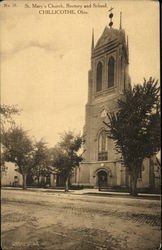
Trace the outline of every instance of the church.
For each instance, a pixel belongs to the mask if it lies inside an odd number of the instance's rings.
[[[96,43],[94,43],[94,30],[92,33],[91,58],[91,67],[88,73],[88,100],[85,109],[85,124],[83,133],[85,138],[83,161],[78,168],[76,168],[70,181],[71,187],[82,187],[97,188],[101,186],[111,190],[123,190],[128,191],[130,186],[130,177],[121,159],[121,155],[114,150],[114,142],[109,138],[105,132],[106,127],[103,123],[108,121],[107,112],[117,111],[117,100],[122,96],[123,90],[129,88],[131,85],[131,80],[129,74],[129,53],[128,36],[126,37],[125,31],[122,27],[121,22],[121,14],[120,19],[119,29],[114,29],[112,19],[113,15],[110,11],[110,25],[105,27],[102,34]],[[161,164],[159,160],[155,155],[151,158],[146,158],[143,162],[137,181],[137,186],[138,190],[152,192],[159,192],[160,188],[160,168]],[[15,171],[15,166],[6,167],[2,174],[1,184],[4,186],[22,186],[22,177],[19,173]],[[56,173],[52,174],[47,179],[46,176],[44,182],[53,188],[58,187],[63,187],[65,183],[64,177]]]
[[[72,179],[72,184],[87,187],[95,187],[104,186],[111,189],[119,189],[128,190],[130,183],[130,177],[127,172],[125,167],[121,161],[121,155],[115,151],[113,141],[109,139],[105,131],[106,127],[103,121],[107,122],[107,112],[117,111],[117,101],[123,93],[123,90],[129,88],[131,81],[129,74],[129,56],[128,35],[126,39],[125,31],[121,25],[121,14],[120,17],[120,22],[119,29],[114,29],[112,21],[113,13],[109,14],[110,19],[109,28],[107,25],[95,45],[94,42],[94,30],[92,34],[91,57],[91,68],[88,73],[88,101],[86,105],[84,133],[85,137],[85,147],[84,160],[76,170]],[[160,184],[160,178],[154,176],[159,176],[159,164],[155,156],[153,159],[145,159],[142,166],[137,183],[137,187],[140,189],[156,189]]]

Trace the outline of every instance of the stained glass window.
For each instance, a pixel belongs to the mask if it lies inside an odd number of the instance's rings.
[[[107,160],[108,158],[108,143],[107,139],[108,139],[105,131],[103,131],[99,134],[98,143],[98,160],[100,161]]]

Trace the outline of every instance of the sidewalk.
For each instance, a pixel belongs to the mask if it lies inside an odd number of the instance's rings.
[[[160,200],[161,196],[161,194],[152,194],[142,193],[138,193],[138,196],[134,197],[132,196],[127,192],[123,192],[105,191],[100,191],[97,189],[83,189],[79,190],[69,190],[68,194],[81,195],[85,195],[102,196],[110,196],[128,198],[145,199],[151,199]],[[65,193],[64,189],[59,189],[37,188],[32,188],[28,187],[26,191],[46,192],[55,193]],[[18,187],[1,187],[1,189],[12,190],[22,190],[23,192],[23,189]]]
[[[73,190],[71,191],[75,193],[76,194],[88,195],[105,196],[111,196],[122,197],[137,198],[141,198],[156,199],[160,200],[161,196],[160,194],[152,194],[142,193],[138,193],[138,196],[137,197],[133,197],[127,192],[122,192],[106,191],[100,191],[97,189],[83,189],[81,190]]]

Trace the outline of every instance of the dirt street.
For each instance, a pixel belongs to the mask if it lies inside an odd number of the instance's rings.
[[[79,195],[67,193],[29,191],[15,190],[1,190],[2,202],[2,249],[23,250],[91,250],[99,249],[110,250],[137,250],[154,250],[159,248],[160,244],[160,200],[138,199],[111,196],[103,197],[99,196]]]

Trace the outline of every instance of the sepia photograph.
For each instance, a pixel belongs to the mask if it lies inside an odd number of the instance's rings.
[[[156,250],[161,249],[161,121],[160,94],[160,7],[158,1],[148,0],[143,1],[105,0],[4,0],[0,2],[0,75],[1,89],[0,118],[1,131],[1,249],[6,250]]]

